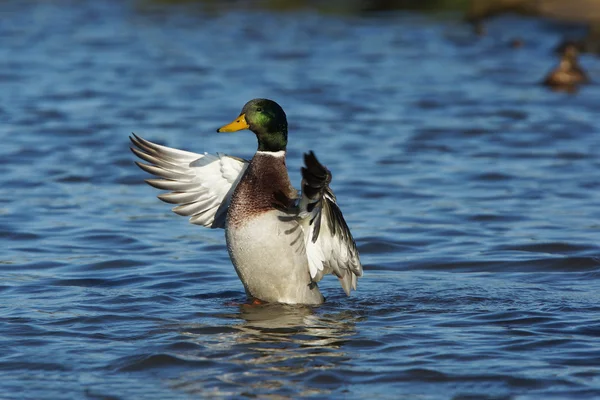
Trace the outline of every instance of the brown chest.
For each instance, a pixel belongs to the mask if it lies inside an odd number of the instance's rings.
[[[233,194],[228,213],[228,223],[239,226],[245,221],[263,213],[278,208],[285,208],[290,207],[297,194],[295,190],[290,183],[284,156],[278,157],[266,154],[258,153],[254,157],[236,188]]]

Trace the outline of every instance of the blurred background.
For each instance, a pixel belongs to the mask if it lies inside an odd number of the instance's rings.
[[[476,399],[599,398],[600,226],[600,77],[599,42],[600,0],[209,1],[4,1],[0,1],[0,288],[0,397],[21,399],[220,398]],[[244,307],[245,295],[227,254],[222,232],[191,225],[154,197],[159,193],[142,182],[149,177],[134,165],[127,136],[132,132],[169,147],[252,158],[257,140],[251,133],[217,134],[214,129],[234,119],[246,101],[258,97],[271,98],[283,106],[289,121],[288,165],[293,182],[299,187],[302,152],[312,150],[333,173],[332,186],[357,243],[365,271],[357,292],[347,299],[335,278],[328,277],[320,284],[328,301],[321,307]]]

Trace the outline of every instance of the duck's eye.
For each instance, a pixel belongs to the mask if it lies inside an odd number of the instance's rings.
[[[260,108],[260,107],[255,110],[258,112],[262,112],[263,111],[262,108]]]

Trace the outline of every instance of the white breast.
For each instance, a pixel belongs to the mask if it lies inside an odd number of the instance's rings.
[[[268,302],[276,302],[294,304],[320,304],[324,300],[316,285],[311,282],[304,242],[302,229],[295,220],[289,221],[282,221],[279,217],[284,214],[275,210],[261,214],[238,226],[228,226],[226,230],[227,247],[234,266],[249,296]]]

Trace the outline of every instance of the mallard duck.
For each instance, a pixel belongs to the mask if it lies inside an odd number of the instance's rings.
[[[285,112],[276,102],[266,99],[254,99],[245,104],[239,116],[232,122],[218,129],[217,132],[232,132],[248,129],[258,138],[258,149],[250,161],[222,154],[199,154],[158,145],[133,134],[131,151],[149,164],[135,162],[141,169],[160,178],[145,180],[153,187],[171,192],[158,195],[162,201],[178,205],[172,210],[177,214],[189,217],[191,223],[213,228],[224,228],[230,258],[250,300],[255,303],[271,302],[293,304],[321,304],[325,300],[316,284],[328,273],[336,275],[347,295],[357,287],[357,279],[363,272],[355,242],[339,208],[334,194],[329,185],[332,177],[330,171],[319,162],[312,151],[304,155],[305,165],[302,169],[301,196],[291,185],[286,165],[287,121]]]
[[[579,52],[576,46],[572,44],[569,44],[565,46],[558,66],[547,75],[543,82],[547,86],[555,88],[565,88],[580,84],[587,83],[589,79],[586,73],[579,64],[578,59],[578,54]]]

